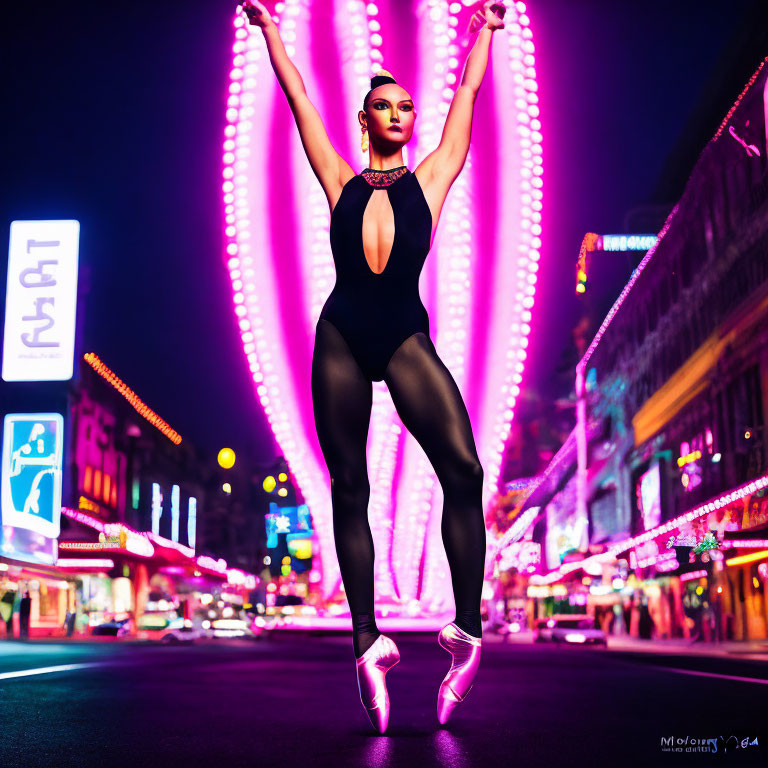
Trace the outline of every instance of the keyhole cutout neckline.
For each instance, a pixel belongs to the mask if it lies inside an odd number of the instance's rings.
[[[363,211],[363,215],[361,218],[361,249],[366,266],[371,275],[380,276],[387,270],[392,259],[398,236],[396,215],[389,194],[388,189],[400,179],[404,177],[408,173],[400,173],[395,180],[390,183],[380,187],[372,184],[366,179],[366,183],[371,187],[371,192]],[[379,273],[373,270],[365,252],[364,225],[365,213],[376,190],[383,190],[387,192],[387,200],[392,211],[394,230],[393,240],[386,260],[383,268]],[[403,169],[407,170],[407,166],[403,165],[396,168],[388,169],[384,171],[375,171],[373,169],[367,168],[362,171],[361,176],[367,171],[374,171],[373,173],[385,174]]]

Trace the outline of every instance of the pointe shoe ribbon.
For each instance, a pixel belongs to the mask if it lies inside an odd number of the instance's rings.
[[[384,733],[388,725],[390,710],[390,703],[385,678],[388,671],[400,661],[400,654],[393,640],[382,633],[356,662],[358,684],[361,700],[371,723],[379,733]]]
[[[452,622],[442,629],[438,635],[438,644],[452,655],[452,664],[439,689],[437,703],[437,716],[440,724],[445,724],[451,716],[456,706],[465,700],[472,686],[480,661],[482,639],[470,635]]]

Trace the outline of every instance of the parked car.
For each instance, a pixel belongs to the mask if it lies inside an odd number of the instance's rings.
[[[585,615],[569,615],[555,615],[537,621],[535,632],[535,642],[547,642],[589,645],[600,645],[607,648],[607,638],[603,630],[596,625],[593,617]]]
[[[164,643],[174,644],[179,643],[192,643],[204,636],[202,631],[192,626],[191,622],[187,620],[180,624],[177,622],[171,622],[166,630],[160,635],[160,640]]]
[[[130,628],[130,618],[113,619],[91,627],[91,634],[99,636],[110,636],[121,637],[129,634]]]
[[[251,628],[246,620],[234,617],[228,618],[218,618],[207,622],[203,622],[203,628],[206,632],[208,636],[216,638],[230,638],[234,637],[247,638],[253,638],[255,635]]]

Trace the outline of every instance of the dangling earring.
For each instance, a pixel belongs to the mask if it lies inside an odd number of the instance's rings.
[[[361,148],[362,152],[367,152],[369,148],[369,143],[368,136],[367,127],[364,127],[363,129],[361,141]]]

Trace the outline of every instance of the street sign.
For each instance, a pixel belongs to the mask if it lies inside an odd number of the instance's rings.
[[[48,221],[11,221],[3,349],[2,378],[6,381],[42,381],[69,380],[73,377],[79,240],[79,222],[75,220],[52,220]]]
[[[63,416],[57,413],[16,413],[6,415],[4,419],[2,462],[2,489],[0,509],[2,526],[29,530],[55,540],[60,532],[61,493],[63,450]]]

